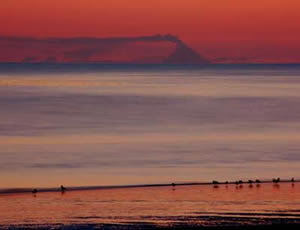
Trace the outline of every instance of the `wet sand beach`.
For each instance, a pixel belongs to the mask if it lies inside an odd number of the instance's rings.
[[[7,194],[0,195],[0,229],[25,229],[29,228],[48,229],[159,229],[207,229],[272,229],[275,225],[278,227],[283,226],[287,229],[296,229],[300,223],[300,184],[296,182],[275,184],[271,183],[252,185],[246,183],[238,186],[232,184],[226,185],[221,183],[219,186],[209,185],[154,187],[121,188],[109,189],[75,191],[55,192]]]

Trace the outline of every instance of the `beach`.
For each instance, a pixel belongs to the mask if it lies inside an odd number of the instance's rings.
[[[232,184],[228,185],[222,184],[218,186],[210,185],[192,185],[156,187],[120,188],[57,192],[45,192],[34,194],[28,193],[6,194],[0,195],[0,228],[5,229],[9,228],[14,229],[36,228],[45,229],[127,229],[166,229],[170,228],[181,229],[196,229],[200,228],[219,229],[246,229],[259,229],[283,225],[289,230],[300,226],[300,183],[296,183],[264,184],[249,184],[245,183],[237,186]]]

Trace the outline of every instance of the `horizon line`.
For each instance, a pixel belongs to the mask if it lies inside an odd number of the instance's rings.
[[[181,63],[183,64],[177,63],[178,64],[172,63],[138,63],[118,62],[120,63],[114,62],[13,62],[7,61],[9,62],[0,62],[0,65],[7,64],[23,64],[21,65],[35,64],[39,65],[40,64],[63,65],[70,65],[68,64],[77,65],[89,64],[98,65],[147,65],[151,65],[172,66],[202,66],[221,65],[300,65],[300,62],[252,62],[242,63],[238,62],[214,63],[212,62],[203,64],[199,63]]]

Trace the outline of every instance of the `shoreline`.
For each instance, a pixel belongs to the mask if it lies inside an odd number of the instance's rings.
[[[249,184],[247,185],[271,184],[278,185],[282,183],[288,183],[292,184],[299,183],[300,180],[296,180],[293,182],[290,180],[284,179],[279,182],[275,183],[271,180],[263,180],[258,183],[254,181],[250,184],[247,180],[237,184],[236,181],[220,182],[215,183],[213,182],[192,182],[172,183],[146,184],[124,185],[92,186],[76,186],[66,187],[66,190],[63,192],[82,191],[97,190],[120,189],[140,188],[165,187],[190,186],[205,186],[210,185],[216,187],[220,185],[238,185]],[[37,193],[54,192],[61,192],[61,187],[43,188],[38,188],[31,187],[33,188],[6,188],[0,189],[0,195],[9,194],[13,194],[32,193],[36,188]]]

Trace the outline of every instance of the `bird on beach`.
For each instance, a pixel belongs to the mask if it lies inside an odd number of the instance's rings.
[[[295,182],[294,177],[291,179],[292,184],[293,183]]]
[[[219,184],[219,182],[214,180],[212,183],[212,184],[217,185],[215,184]]]
[[[65,188],[62,184],[60,187],[61,192],[65,192],[66,188],[66,186]]]
[[[177,185],[174,183],[170,184],[174,187]]]
[[[248,180],[248,183],[251,184],[254,182],[252,180]]]
[[[258,179],[257,178],[255,182],[257,183],[261,183],[262,182]]]
[[[33,189],[32,192],[34,194],[35,194],[39,191],[37,189]]]
[[[272,182],[277,184],[278,183],[280,182],[280,178],[275,179],[274,177],[272,181]]]

